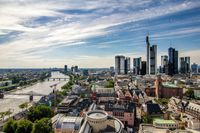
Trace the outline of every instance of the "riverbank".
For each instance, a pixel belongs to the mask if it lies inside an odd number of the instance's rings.
[[[0,106],[1,104],[0,112],[4,112],[9,110],[9,109],[14,113],[11,115],[19,113],[22,110],[19,107],[20,104],[27,102],[29,102],[29,95],[15,95],[18,94],[24,93],[23,94],[27,93],[31,91],[35,92],[39,94],[46,95],[50,94],[53,90],[53,88],[49,87],[55,84],[57,84],[56,88],[58,89],[56,90],[61,90],[61,87],[69,81],[49,81],[45,80],[44,82],[40,82],[40,81],[31,85],[18,89],[12,90],[13,93],[13,91],[17,94],[13,95],[11,95],[13,94],[9,92],[9,93],[4,95],[4,99],[0,99]],[[66,76],[58,72],[52,72],[52,77],[67,77],[68,79],[68,76]],[[34,102],[36,102],[40,100],[41,96],[34,96]]]

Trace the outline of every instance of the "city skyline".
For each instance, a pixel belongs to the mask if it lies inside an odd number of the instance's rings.
[[[59,1],[41,1],[37,0],[19,1],[10,1],[4,0],[0,2],[0,15],[1,19],[0,24],[0,61],[1,59],[0,68],[16,68],[62,67],[66,64],[69,66],[76,65],[83,68],[100,68],[114,66],[114,57],[117,55],[122,55],[134,58],[142,57],[142,60],[146,60],[146,46],[145,37],[149,31],[150,43],[152,45],[156,44],[158,53],[157,58],[158,66],[160,65],[162,55],[168,55],[168,48],[172,47],[179,51],[179,57],[191,56],[191,64],[195,63],[200,64],[199,55],[200,57],[200,41],[199,37],[200,33],[200,1],[196,0],[188,1],[171,1],[171,0],[156,2],[151,0],[143,1],[136,0],[120,1],[111,2],[107,0],[101,1],[67,1],[63,0]]]

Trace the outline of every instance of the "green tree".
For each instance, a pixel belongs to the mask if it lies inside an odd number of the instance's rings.
[[[184,94],[186,96],[190,98],[194,98],[194,91],[192,89],[188,89]]]
[[[8,133],[15,133],[15,132],[17,128],[17,122],[12,119],[10,119],[4,124],[3,128],[3,132]]]
[[[39,120],[36,120],[33,128],[32,133],[52,133],[53,132],[52,128],[52,124],[50,119],[48,118],[43,118]]]
[[[5,112],[0,112],[0,119],[3,120],[4,120],[5,114]]]
[[[155,103],[156,102],[159,104],[163,105],[167,105],[169,101],[169,99],[163,98],[158,98],[160,99],[155,99]]]
[[[19,105],[19,108],[22,109],[23,112],[23,109],[27,109],[28,107],[28,102],[26,102],[24,103]]]
[[[31,133],[33,127],[33,123],[31,121],[24,119],[20,119],[22,120],[19,120],[17,124],[17,128],[15,132],[16,133]]]
[[[146,113],[143,117],[143,123],[150,124],[152,124],[153,120],[154,119],[150,118],[152,117],[147,114]]]
[[[10,119],[10,116],[12,113],[10,108],[9,110],[5,112],[5,116],[9,116]]]
[[[40,119],[45,117],[50,118],[53,116],[53,112],[51,108],[47,106],[43,105],[37,105],[39,106],[34,106],[29,109],[28,114],[28,119],[33,122],[36,120],[40,120]]]
[[[112,80],[108,80],[105,85],[106,88],[113,88],[114,86],[114,81]]]
[[[0,112],[0,119],[4,120],[5,116],[9,116],[9,118],[12,113],[10,109],[9,110],[4,112]]]

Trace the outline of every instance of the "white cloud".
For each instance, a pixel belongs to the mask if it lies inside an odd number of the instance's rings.
[[[42,1],[40,0],[2,0],[0,3],[0,35],[5,35],[13,31],[18,31],[23,32],[13,39],[3,42],[0,46],[0,52],[2,56],[0,58],[3,67],[9,66],[14,67],[15,63],[21,65],[27,66],[31,65],[30,58],[32,62],[36,62],[40,63],[44,60],[40,54],[43,52],[48,52],[49,49],[65,46],[80,45],[87,44],[86,39],[102,36],[115,32],[117,32],[111,27],[131,22],[135,22],[141,20],[148,19],[193,8],[198,7],[200,2],[190,2],[188,1],[180,3],[165,3],[155,7],[145,8],[152,3],[152,0],[143,1],[137,0],[118,1],[100,0],[93,1],[73,0],[59,0],[61,1],[47,0]],[[97,60],[100,60],[100,57],[87,57],[96,63],[91,63],[85,60],[81,62],[84,66],[91,65],[102,66]],[[61,10],[82,10],[86,11],[93,10],[92,12],[75,14],[68,12],[61,12]],[[36,18],[44,17],[56,18],[44,23],[36,22]],[[55,61],[52,62],[53,59],[45,59],[46,67],[54,65]],[[105,61],[101,63],[110,64],[111,57],[105,57]],[[199,32],[199,29],[187,29],[187,32]],[[66,57],[56,62],[60,65],[65,62]],[[108,47],[106,44],[98,47],[103,48]],[[178,34],[186,34],[182,31],[175,33]],[[35,54],[31,53],[31,54],[27,51],[35,51]],[[75,58],[76,63],[80,63]],[[75,63],[72,59],[71,63]],[[115,10],[119,10],[116,13]]]

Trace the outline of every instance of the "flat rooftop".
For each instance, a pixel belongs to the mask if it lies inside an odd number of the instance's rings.
[[[177,88],[179,87],[174,84],[169,82],[164,82],[161,84],[165,87],[172,88]]]
[[[167,120],[156,118],[153,120],[153,122],[161,124],[174,124],[177,123],[173,120]]]

